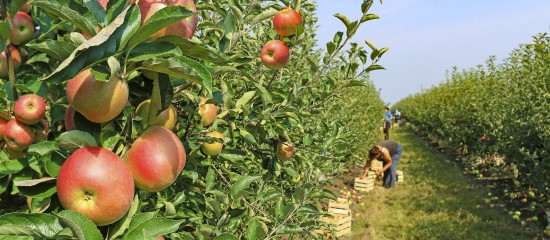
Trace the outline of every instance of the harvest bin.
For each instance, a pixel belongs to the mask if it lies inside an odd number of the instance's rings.
[[[397,178],[397,182],[403,182],[404,180],[404,176],[403,171],[397,170],[396,172]]]
[[[368,176],[367,177],[363,179],[357,178],[355,178],[354,185],[354,189],[361,192],[368,192],[374,189],[374,185],[376,180],[376,176],[374,172],[372,171],[370,171]]]
[[[350,203],[348,199],[338,198],[338,201],[330,200],[329,203],[328,214],[332,215],[329,217],[321,217],[320,221],[330,224],[332,229],[334,230],[337,237],[340,237],[345,235],[351,233],[352,219],[351,211],[349,208]]]

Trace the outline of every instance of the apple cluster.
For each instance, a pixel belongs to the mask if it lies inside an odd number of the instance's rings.
[[[22,62],[21,54],[17,48],[12,45],[21,45],[26,43],[31,40],[34,36],[35,30],[35,26],[32,19],[29,14],[31,7],[28,3],[25,3],[12,19],[9,15],[7,18],[10,23],[12,27],[9,38],[10,55],[10,65],[12,65],[14,70],[17,70],[20,66]],[[0,54],[0,78],[8,78],[8,68],[7,64],[6,49]]]
[[[270,40],[262,46],[261,55],[261,61],[268,69],[281,69],[288,63],[290,56],[290,51],[286,43],[281,40]],[[288,7],[279,11],[274,15],[273,22],[273,26],[275,30],[280,37],[287,37],[296,34],[299,26],[302,25],[302,18],[299,12]]]
[[[201,124],[205,127],[210,126],[214,122],[217,117],[218,107],[212,103],[208,103],[209,99],[201,97],[199,100],[199,106],[198,113],[201,118]],[[223,143],[215,141],[211,143],[207,142],[201,143],[201,149],[203,153],[209,156],[216,156],[220,154],[223,148]],[[223,142],[225,138],[223,134],[217,131],[213,130],[213,131],[206,133],[205,136],[213,138],[218,138]]]
[[[9,157],[15,159],[26,157],[26,151],[32,143],[45,139],[49,130],[49,124],[44,118],[47,105],[43,98],[35,94],[27,94],[18,98],[18,99],[15,103],[13,114],[14,118],[7,116],[0,116],[0,141],[5,141],[5,146]]]

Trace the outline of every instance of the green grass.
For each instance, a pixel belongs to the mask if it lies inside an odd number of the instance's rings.
[[[469,239],[492,240],[515,239],[533,239],[535,236],[522,232],[519,224],[514,222],[501,208],[490,208],[482,201],[488,190],[474,184],[467,176],[463,176],[459,167],[439,153],[435,152],[420,138],[414,135],[407,128],[392,131],[391,138],[401,143],[404,150],[403,156],[397,168],[404,171],[404,181],[395,188],[389,190],[377,186],[374,191],[364,194],[364,204],[357,206],[353,219],[352,239]]]

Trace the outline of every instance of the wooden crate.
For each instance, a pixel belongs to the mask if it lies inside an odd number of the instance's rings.
[[[347,214],[334,214],[330,217],[325,217],[321,218],[321,221],[325,222],[331,225],[332,225],[332,229],[334,230],[336,236],[339,237],[346,235],[351,233],[352,219],[351,213]]]
[[[329,200],[329,211],[330,209],[334,209],[349,210],[350,208],[350,203],[348,199],[344,198],[338,198],[337,201],[331,200]]]
[[[396,173],[397,177],[396,181],[397,179],[397,182],[404,182],[404,176],[403,171],[397,170]]]
[[[366,192],[370,191],[374,189],[374,185],[376,180],[376,176],[374,172],[369,172],[369,174],[366,178],[362,179],[358,178],[355,178],[354,185],[354,189],[358,191],[365,192]]]

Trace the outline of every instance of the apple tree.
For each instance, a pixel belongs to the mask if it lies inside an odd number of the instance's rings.
[[[0,219],[0,235],[14,235],[40,238],[129,239],[165,237],[171,239],[220,239],[323,238],[327,236],[314,231],[327,226],[317,220],[324,215],[323,202],[337,198],[335,194],[321,187],[331,177],[346,170],[346,166],[365,157],[363,147],[377,140],[382,102],[367,73],[384,68],[377,63],[387,50],[367,41],[364,46],[351,42],[358,28],[379,17],[369,12],[374,2],[370,0],[356,3],[362,17],[353,21],[339,13],[334,20],[342,22],[344,30],[336,32],[323,50],[315,41],[316,17],[315,1],[193,1],[186,0],[174,1],[174,6],[158,5],[149,0],[129,1],[32,0],[30,15],[38,28],[31,41],[17,47],[25,53],[20,68],[10,63],[0,91],[3,115],[10,117],[13,102],[23,93],[32,93],[42,96],[48,104],[46,118],[50,128],[46,138],[29,146],[24,156],[13,158],[4,151],[0,151],[1,206],[7,205]],[[103,192],[118,183],[106,176],[82,182],[83,194],[66,192],[65,184],[75,185],[85,173],[67,179],[62,172],[83,149],[91,150],[82,157],[91,161],[104,155],[92,152],[112,152],[111,161],[122,161],[130,169],[136,189],[132,201],[125,206],[128,210],[114,222],[96,222],[81,209],[88,206],[73,207],[79,198],[89,205],[99,204]],[[268,68],[260,57],[262,47],[271,40],[281,40],[289,50],[289,61],[278,69]],[[272,19],[279,12],[292,8],[303,18],[290,33],[276,33]],[[12,14],[26,2],[15,0],[1,6]],[[12,46],[7,37],[11,24],[3,20],[1,32],[5,46]],[[121,197],[112,204],[123,202],[131,186],[120,190]],[[110,215],[109,210],[97,211],[95,215]],[[171,24],[185,22],[169,31]]]

